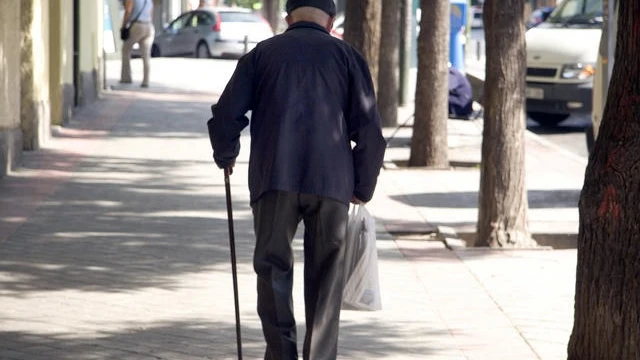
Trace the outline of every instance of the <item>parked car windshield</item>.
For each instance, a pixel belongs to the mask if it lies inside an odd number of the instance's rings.
[[[189,13],[185,13],[173,21],[173,22],[167,27],[174,31],[178,31],[182,29],[187,26],[188,26],[187,21],[191,19],[191,14]]]
[[[255,15],[256,14],[241,12],[220,12],[221,21],[224,22],[261,22],[262,20],[260,17]]]
[[[603,20],[603,15],[602,0],[565,0],[562,4],[558,6],[554,12],[549,17],[546,21],[546,23],[552,26],[592,26],[601,27]]]

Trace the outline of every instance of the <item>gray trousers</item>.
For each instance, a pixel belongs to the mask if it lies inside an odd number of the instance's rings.
[[[344,248],[348,218],[348,206],[336,200],[315,195],[276,191],[266,193],[252,204],[256,242],[254,257],[254,268],[257,275],[258,310],[266,343],[265,360],[286,360],[297,359],[296,324],[294,317],[292,293],[293,283],[293,260],[292,242],[300,221],[304,221],[304,290],[306,331],[303,348],[303,359],[322,360],[336,360],[340,311],[343,290]]]
[[[152,23],[133,22],[131,25],[129,38],[123,43],[122,50],[122,61],[120,82],[131,83],[132,81],[130,61],[133,47],[137,42],[139,44],[140,52],[143,62],[143,76],[142,85],[148,85],[149,83],[151,48],[154,40],[155,30]]]

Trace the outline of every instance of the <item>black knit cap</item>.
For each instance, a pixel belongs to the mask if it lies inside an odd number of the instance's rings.
[[[286,7],[286,11],[289,15],[296,9],[300,7],[314,7],[322,10],[331,16],[336,16],[336,8],[335,4],[333,0],[287,0]]]

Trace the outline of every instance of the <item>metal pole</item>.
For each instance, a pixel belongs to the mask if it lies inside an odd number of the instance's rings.
[[[227,211],[228,217],[229,237],[231,253],[232,276],[233,280],[234,301],[235,305],[236,330],[237,340],[237,347],[238,359],[242,360],[242,354],[241,333],[240,322],[239,299],[238,291],[237,272],[236,261],[235,240],[233,222],[232,207],[230,185],[230,168],[224,168],[224,178],[226,194]]]
[[[246,54],[248,51],[248,35],[245,35],[244,38],[244,43],[243,41],[244,47],[243,53]]]

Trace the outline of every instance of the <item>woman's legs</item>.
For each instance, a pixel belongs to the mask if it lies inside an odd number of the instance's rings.
[[[131,56],[132,49],[135,43],[133,35],[133,29],[131,29],[129,38],[123,42],[122,49],[122,59],[121,70],[120,83],[131,83],[132,81],[130,60]]]
[[[154,28],[152,23],[144,23],[134,22],[130,28],[130,37],[123,43],[122,54],[122,62],[120,82],[123,83],[132,83],[131,67],[130,62],[132,49],[135,44],[138,43],[140,47],[141,55],[143,62],[143,77],[142,86],[147,87],[149,83],[151,49],[153,42],[155,33]]]
[[[143,38],[139,41],[143,63],[143,76],[142,87],[148,87],[149,83],[150,66],[151,58],[151,49],[153,44],[155,33],[154,29],[153,24],[149,23],[150,24],[145,24],[147,29]]]

